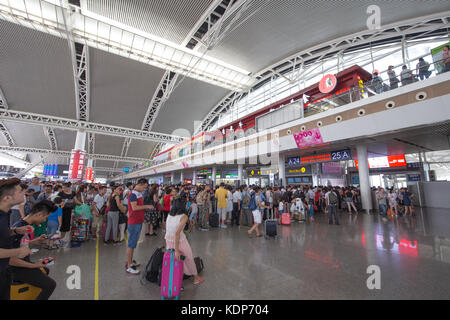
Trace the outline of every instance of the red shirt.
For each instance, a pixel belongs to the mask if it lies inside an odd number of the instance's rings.
[[[135,190],[133,190],[129,195],[128,199],[129,207],[128,205],[129,214],[128,225],[133,225],[140,224],[144,223],[145,211],[146,210],[141,210],[133,211],[132,207],[131,202],[137,202],[138,207],[139,206],[143,206],[144,204],[143,197],[141,193]]]
[[[170,211],[170,199],[173,197],[170,195],[165,195],[164,198],[164,206],[163,211]]]

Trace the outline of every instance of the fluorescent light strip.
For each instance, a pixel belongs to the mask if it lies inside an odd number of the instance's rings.
[[[74,40],[95,48],[168,70],[235,91],[245,91],[254,84],[254,79],[248,75],[247,71],[228,65],[215,59],[202,57],[199,53],[171,43],[167,41],[123,25],[105,18],[91,13],[85,15],[78,12],[72,12],[70,19],[72,23],[72,32]],[[21,0],[0,0],[0,18],[31,28],[51,34],[59,37],[66,38],[65,28],[61,8],[48,1],[40,0],[29,0],[25,2]]]

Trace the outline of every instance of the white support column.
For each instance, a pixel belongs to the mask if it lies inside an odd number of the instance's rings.
[[[91,159],[88,159],[87,163],[87,167],[92,168],[93,168],[93,161],[95,160]]]
[[[243,183],[243,168],[244,170],[243,164],[238,164],[238,175],[239,185],[241,186]]]
[[[174,185],[175,178],[175,174],[172,170],[171,175],[171,184]]]
[[[184,182],[184,173],[182,170],[180,173],[180,184],[182,184],[183,186]]]
[[[86,139],[86,132],[82,131],[77,131],[76,139],[75,144],[75,145],[74,149],[77,150],[85,151]]]
[[[194,186],[197,185],[197,180],[196,171],[194,168],[193,173],[192,183]]]
[[[360,186],[361,198],[363,210],[364,208],[369,215],[372,208],[372,201],[370,185],[369,172],[368,158],[367,151],[367,146],[363,144],[357,145],[357,154],[359,170],[358,169],[359,174]]]
[[[285,164],[285,156],[281,154],[279,154],[278,161],[279,172],[280,188],[281,186],[285,186],[287,185],[286,183]]]
[[[217,187],[216,186],[216,178],[217,168],[214,166],[212,169],[212,174],[213,188]]]

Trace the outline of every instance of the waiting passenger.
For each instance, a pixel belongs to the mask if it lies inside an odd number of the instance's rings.
[[[262,192],[262,188],[256,188],[249,205],[250,209],[252,209],[254,223],[252,227],[248,232],[248,235],[251,239],[253,232],[255,230],[257,238],[263,236],[261,235],[259,230],[259,226],[262,222],[262,213],[265,208],[270,209],[270,207],[264,205],[264,202],[261,197]],[[255,209],[251,206],[255,206],[256,204],[256,209]]]
[[[402,71],[400,75],[402,86],[404,86],[410,84],[414,82],[414,77],[412,71],[408,69],[406,65],[405,64],[402,68]]]
[[[392,65],[388,67],[388,69],[387,73],[389,77],[390,85],[390,90],[398,88],[398,85],[399,81],[394,70],[394,65],[393,67]]]
[[[376,92],[377,93],[379,94],[383,92],[383,82],[382,78],[377,74],[379,73],[375,71],[372,76],[371,84],[372,84]]]
[[[49,270],[45,266],[42,260],[34,263],[30,261],[30,255],[22,259],[12,257],[9,263],[11,276],[14,281],[24,282],[42,289],[36,300],[48,300],[56,287],[56,282],[48,276]],[[12,228],[19,227],[30,226],[34,224],[38,225],[46,220],[51,212],[55,212],[57,209],[51,201],[47,200],[43,200],[35,204],[30,212],[30,214],[16,223]],[[48,236],[42,235],[38,238],[31,240],[27,236],[17,235],[12,238],[12,248],[20,248],[22,241],[25,237],[29,245],[36,244],[40,244],[46,240]],[[40,269],[45,268],[45,273]]]
[[[191,247],[183,231],[188,220],[189,220],[185,210],[177,210],[177,208],[185,206],[180,206],[174,205],[174,208],[170,212],[166,222],[166,232],[165,236],[166,244],[166,249],[175,249],[175,258],[180,261],[181,255],[185,257],[183,266],[185,275],[194,276],[194,286],[201,283],[205,280],[198,275],[196,265],[194,261],[194,258]],[[182,201],[181,197],[173,200],[176,205],[176,201]]]
[[[430,64],[423,59],[424,58],[419,58],[419,61],[416,66],[416,71],[421,81],[422,80],[427,79],[430,77],[431,73],[431,71],[429,71]]]
[[[440,62],[440,63],[442,67],[442,73],[450,71],[450,47],[449,45],[445,45],[443,48],[443,52],[442,59]]]

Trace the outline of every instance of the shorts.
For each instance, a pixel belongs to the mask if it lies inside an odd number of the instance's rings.
[[[93,226],[99,229],[101,229],[103,225],[103,220],[104,222],[103,216],[95,216],[94,214],[93,219]],[[99,231],[98,229],[97,231]]]
[[[191,220],[195,220],[197,217],[197,212],[192,212],[190,215],[189,219]]]
[[[254,223],[261,224],[262,222],[261,212],[259,210],[256,210],[252,211],[252,212],[254,220]]]
[[[137,245],[140,235],[142,228],[142,224],[137,224],[133,225],[128,225],[128,248],[136,249]]]
[[[225,220],[227,217],[227,207],[223,208],[217,208],[217,213],[218,213],[221,220]]]
[[[58,221],[50,220],[48,220],[47,225],[47,235],[52,235],[56,233],[58,229],[59,223]]]

